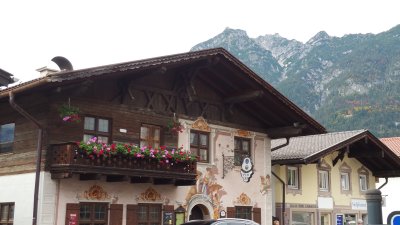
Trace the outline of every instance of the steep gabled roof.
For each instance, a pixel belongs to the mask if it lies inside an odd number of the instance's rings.
[[[373,175],[379,177],[396,177],[400,176],[400,158],[397,156],[386,146],[367,130],[355,130],[353,131],[335,132],[317,135],[302,136],[290,138],[289,144],[272,152],[272,164],[288,165],[291,164],[308,164],[317,163],[322,158],[338,150],[340,156],[347,152],[349,158],[355,158],[372,171]],[[281,145],[285,143],[285,139],[272,140],[271,147],[273,148]]]
[[[390,137],[388,138],[381,138],[380,140],[391,150],[398,156],[400,157],[400,137]]]
[[[97,79],[112,79],[122,75],[129,76],[143,75],[145,71],[173,70],[177,68],[183,68],[194,67],[203,68],[203,80],[208,79],[211,86],[215,80],[214,88],[218,88],[224,97],[248,112],[264,123],[267,130],[271,128],[270,137],[275,138],[281,137],[276,130],[272,131],[273,128],[291,127],[295,124],[299,124],[305,127],[303,130],[303,135],[307,134],[326,133],[325,128],[260,77],[223,48],[217,48],[205,50],[185,53],[134,61],[78,70],[66,71],[62,71],[18,85],[0,91],[0,100],[8,96],[10,91],[14,93],[25,93],[40,89],[65,85],[72,83],[78,83],[88,79],[92,80]],[[232,93],[245,90],[253,90],[253,94],[259,99],[251,101],[233,102],[237,99],[232,99]],[[240,96],[246,97],[245,92]],[[300,135],[294,134],[290,136]]]

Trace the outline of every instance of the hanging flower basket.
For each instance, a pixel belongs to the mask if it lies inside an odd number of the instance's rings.
[[[169,122],[168,120],[167,127],[168,129],[171,134],[176,135],[179,133],[182,133],[184,129],[184,127],[178,120],[175,115],[175,112],[173,117]]]
[[[81,120],[80,116],[79,115],[79,108],[71,106],[68,104],[63,104],[59,109],[59,116],[61,117],[64,122],[75,122],[79,123]]]

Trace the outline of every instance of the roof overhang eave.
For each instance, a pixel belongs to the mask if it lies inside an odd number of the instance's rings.
[[[7,97],[8,97],[10,92],[14,93],[15,94],[20,93],[25,91],[42,85],[49,82],[47,78],[41,78],[39,79],[24,83],[23,84],[12,87],[5,89],[0,92],[0,99]]]

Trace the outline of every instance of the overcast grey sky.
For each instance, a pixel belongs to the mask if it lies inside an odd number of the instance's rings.
[[[245,30],[250,37],[278,33],[284,37],[305,42],[318,32],[324,30],[330,35],[340,37],[346,34],[363,33],[380,33],[400,24],[400,0],[242,0],[128,0],[124,1],[114,0],[107,1],[95,0],[1,0],[0,5],[0,67],[24,81],[36,78],[39,74],[35,70],[49,64],[52,58],[59,55],[68,58],[76,69],[84,68],[185,52],[195,45],[211,38],[222,32],[226,27]]]

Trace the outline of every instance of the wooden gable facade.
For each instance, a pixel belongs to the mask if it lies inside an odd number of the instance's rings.
[[[2,185],[10,181],[10,187],[20,187],[12,176],[34,176],[40,166],[41,179],[39,184],[29,184],[39,188],[39,221],[43,224],[71,224],[86,220],[87,215],[99,215],[104,224],[138,224],[141,216],[152,210],[164,220],[155,220],[153,224],[177,224],[181,222],[173,212],[180,206],[184,206],[186,211],[183,221],[190,219],[189,215],[194,215],[199,212],[210,218],[218,218],[220,211],[226,211],[231,216],[233,206],[251,214],[250,218],[267,224],[271,217],[266,205],[270,196],[265,189],[262,202],[257,203],[258,195],[249,195],[240,188],[241,192],[229,197],[234,204],[215,208],[216,202],[221,202],[222,184],[226,182],[226,190],[231,178],[215,178],[216,174],[228,173],[225,167],[235,168],[238,175],[241,170],[223,154],[232,155],[234,151],[233,136],[251,140],[252,161],[258,156],[262,159],[255,167],[259,172],[257,181],[270,175],[269,144],[270,138],[297,136],[325,132],[324,128],[222,48],[207,50],[79,70],[64,70],[0,91],[0,126],[12,124],[14,137],[0,151],[0,181]],[[85,135],[101,137],[109,143],[131,143],[135,145],[151,144],[157,147],[194,149],[191,135],[195,132],[207,135],[207,146],[198,148],[198,157],[203,157],[203,163],[185,162],[163,165],[153,162],[138,162],[116,157],[112,160],[88,159],[78,154],[79,148],[76,142],[84,139]],[[67,122],[60,118],[60,108],[65,106],[79,108],[80,122]],[[185,130],[184,134],[171,132],[168,126],[172,119],[183,124]],[[30,219],[28,214],[18,218],[22,213],[15,202],[16,220],[23,224]],[[197,121],[204,121],[205,128],[195,126]],[[146,140],[146,132],[158,133]],[[200,155],[204,148],[208,149],[208,156]],[[43,153],[38,165],[38,152]],[[124,197],[134,198],[130,204]],[[52,220],[46,221],[46,211]],[[209,182],[212,177],[220,182]],[[195,202],[203,202],[198,208]],[[36,173],[35,182],[40,179]],[[186,197],[177,193],[187,193]],[[224,147],[227,153],[221,152]]]

